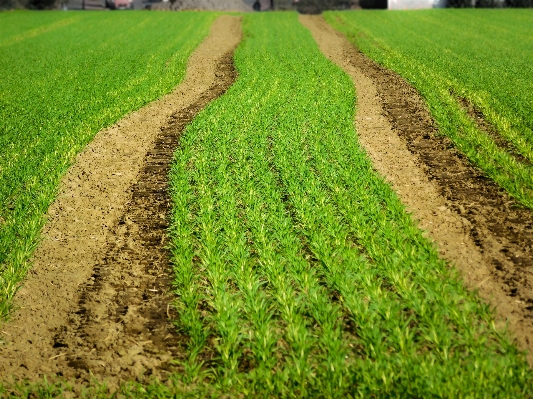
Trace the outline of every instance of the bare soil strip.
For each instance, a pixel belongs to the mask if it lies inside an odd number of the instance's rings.
[[[495,307],[502,324],[507,321],[521,348],[529,351],[528,360],[533,366],[533,260],[533,212],[521,207],[465,159],[447,138],[440,136],[423,100],[416,90],[398,75],[378,65],[355,49],[347,39],[328,25],[321,16],[300,16],[300,21],[310,30],[323,53],[347,72],[354,82],[358,97],[356,123],[359,140],[372,160],[377,171],[387,179],[422,228],[436,244],[442,256],[458,268],[468,286],[479,291],[481,297]]]
[[[166,234],[169,203],[167,183],[170,164],[182,130],[207,103],[225,92],[236,78],[232,55],[241,38],[240,18],[222,15],[214,22],[209,36],[190,58],[186,78],[172,93],[125,118],[114,126],[101,132],[79,157],[64,179],[58,198],[48,212],[49,221],[43,231],[44,240],[36,252],[32,272],[18,296],[17,304],[20,308],[9,323],[3,326],[3,344],[0,348],[0,373],[5,381],[10,376],[35,380],[45,375],[57,374],[84,384],[93,376],[115,385],[121,381],[153,376],[164,379],[170,361],[178,355],[180,338],[171,324],[171,273]]]

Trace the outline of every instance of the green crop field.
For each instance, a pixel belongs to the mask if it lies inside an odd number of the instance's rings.
[[[39,13],[17,12],[0,14],[0,164],[0,321],[7,316],[17,285],[26,274],[29,256],[38,242],[39,231],[44,222],[43,215],[54,198],[60,178],[73,161],[75,156],[101,128],[108,126],[126,114],[170,91],[183,77],[188,56],[207,34],[216,13],[178,13],[167,15],[152,13]]]
[[[425,98],[441,132],[449,137],[468,158],[524,205],[533,209],[533,79],[533,10],[425,10],[401,12],[327,12],[324,17],[334,27],[345,34],[363,52],[387,67],[396,71],[416,87]],[[509,145],[499,145],[487,134],[479,129],[460,104],[460,98],[466,99],[480,110],[486,119]]]
[[[355,93],[348,77],[323,57],[308,31],[298,23],[296,14],[247,16],[244,26],[245,39],[235,55],[240,78],[229,92],[197,117],[183,136],[171,177],[174,202],[172,237],[179,313],[178,328],[188,336],[188,358],[182,366],[188,383],[207,384],[216,392],[271,397],[300,396],[321,396],[475,397],[481,391],[486,397],[523,395],[533,380],[526,364],[504,337],[495,332],[490,311],[463,288],[418,230],[389,186],[375,173],[360,146],[353,126]]]
[[[296,12],[244,14],[242,41],[233,55],[238,76],[232,88],[201,111],[182,133],[169,176],[171,195],[170,245],[180,350],[169,366],[173,373],[166,383],[125,382],[119,389],[119,397],[171,398],[182,397],[312,397],[529,398],[533,390],[533,372],[509,333],[498,327],[492,309],[464,285],[454,268],[444,261],[405,208],[394,191],[376,171],[359,142],[354,123],[358,95],[349,76],[322,55],[309,31],[300,24]],[[182,78],[188,56],[207,34],[218,13],[102,13],[0,13],[0,321],[10,313],[11,299],[30,266],[28,260],[38,241],[44,215],[55,195],[62,175],[96,132],[175,87]],[[326,19],[374,59],[404,75],[424,95],[441,131],[489,175],[525,205],[533,208],[533,179],[530,167],[478,129],[457,101],[460,96],[474,103],[523,157],[533,162],[533,98],[531,38],[533,12],[443,11],[410,12],[327,12]],[[68,381],[8,384],[8,380],[0,380],[0,397],[57,397],[70,389]],[[87,383],[86,397],[109,397],[104,382]],[[513,27],[505,40],[486,39]]]

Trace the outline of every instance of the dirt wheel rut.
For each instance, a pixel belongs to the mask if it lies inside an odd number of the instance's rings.
[[[508,321],[509,327],[521,348],[529,351],[528,360],[533,366],[533,220],[533,212],[522,207],[462,155],[448,138],[438,134],[438,130],[420,94],[399,75],[382,67],[361,53],[343,36],[328,25],[321,16],[301,16],[300,20],[310,31],[324,54],[348,73],[355,83],[357,95],[357,108],[356,123],[359,140],[372,160],[377,171],[389,181],[404,204],[438,247],[441,255],[459,269],[467,285],[478,291],[482,298],[495,307],[502,326]]]
[[[78,275],[76,291],[64,295],[58,315],[53,302],[47,302],[46,298],[55,294],[61,297],[61,292],[44,292],[47,280],[54,279],[56,284],[70,285],[73,281],[61,280],[61,275],[47,273],[51,260],[47,254],[53,254],[53,248],[47,248],[47,239],[36,255],[35,273],[28,280],[13,321],[2,327],[8,337],[14,337],[0,347],[0,370],[2,375],[34,379],[55,374],[83,384],[92,378],[105,379],[112,386],[124,381],[154,376],[163,380],[172,367],[170,362],[180,355],[180,338],[172,324],[173,314],[171,288],[172,274],[167,234],[170,199],[167,187],[171,162],[181,134],[187,124],[211,101],[224,93],[236,79],[232,55],[240,39],[240,18],[223,16],[215,21],[210,35],[191,57],[187,78],[174,92],[163,100],[165,104],[152,104],[147,112],[140,110],[139,123],[150,125],[152,138],[137,149],[129,147],[119,158],[132,156],[131,151],[141,152],[135,157],[139,162],[136,174],[130,172],[125,195],[120,196],[121,203],[115,205],[110,195],[106,205],[121,209],[105,220],[107,228],[92,256],[94,263],[76,271],[86,276],[84,282]],[[76,249],[99,233],[89,231],[66,245],[75,251],[64,251],[62,264],[54,265],[69,274],[68,264],[76,261]],[[89,205],[85,200],[67,204],[53,205],[50,224],[61,224],[62,212],[80,211],[77,217],[83,219],[82,207]],[[42,318],[36,326],[29,320],[36,310],[28,300],[36,300],[35,293],[28,292],[28,287],[37,288],[41,284],[39,310],[54,315],[48,321]],[[59,198],[84,198],[79,191],[67,189],[73,186],[67,181]],[[85,151],[89,160],[83,162],[82,168],[94,167],[94,144]],[[121,176],[119,159],[108,164],[114,167],[112,174]],[[90,179],[99,177],[88,169],[82,176]],[[45,234],[52,229],[69,229],[69,224],[45,229]],[[117,155],[113,150],[108,152],[113,157]],[[126,120],[118,123],[130,126]],[[81,223],[92,225],[89,219]],[[102,138],[100,133],[95,142]]]
[[[66,355],[57,364],[65,370],[71,367],[73,376],[80,378],[87,372],[108,377],[130,374],[132,378],[141,374],[149,375],[171,369],[170,362],[179,355],[180,341],[172,322],[175,317],[171,303],[172,278],[167,230],[170,205],[167,180],[174,151],[178,147],[180,134],[197,113],[210,101],[224,93],[236,78],[232,60],[232,53],[227,53],[218,64],[216,75],[219,79],[196,102],[172,115],[167,126],[162,128],[152,150],[147,153],[144,165],[132,190],[132,195],[126,211],[116,227],[114,240],[102,264],[97,266],[92,277],[82,290],[78,310],[72,313],[69,322],[55,338],[53,346],[65,348]]]

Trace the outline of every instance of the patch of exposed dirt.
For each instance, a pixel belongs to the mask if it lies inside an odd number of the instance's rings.
[[[12,321],[2,326],[4,336],[0,352],[0,375],[38,380],[44,375],[59,375],[82,384],[94,377],[107,380],[112,387],[122,381],[153,376],[163,380],[171,366],[170,361],[180,355],[180,337],[172,326],[171,269],[167,244],[169,197],[167,190],[167,177],[174,151],[179,144],[179,137],[186,124],[210,101],[224,93],[237,77],[232,60],[233,52],[240,40],[240,18],[222,15],[213,24],[210,35],[191,56],[185,80],[170,94],[125,118],[114,126],[99,133],[63,179],[60,195],[48,212],[49,221],[42,232],[44,240],[35,253],[32,271],[15,303],[20,307]]]
[[[358,51],[346,38],[332,28],[319,16],[300,16],[300,21],[310,30],[323,53],[347,72],[355,84],[358,98],[356,121],[359,140],[372,160],[376,170],[390,182],[400,198],[437,246],[441,255],[459,269],[467,285],[478,291],[481,297],[495,307],[502,324],[506,321],[521,348],[529,351],[528,360],[533,365],[533,217],[531,211],[520,206],[491,180],[487,178],[460,153],[449,139],[440,135],[424,101],[416,90],[397,74],[378,65]]]

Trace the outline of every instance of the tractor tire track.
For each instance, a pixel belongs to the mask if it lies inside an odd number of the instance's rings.
[[[458,268],[467,286],[478,291],[482,298],[496,308],[501,329],[507,323],[521,350],[528,350],[528,361],[533,366],[533,231],[533,213],[519,205],[456,150],[450,140],[440,135],[422,97],[400,76],[378,65],[360,52],[342,35],[329,26],[321,16],[300,16],[300,22],[309,29],[324,54],[343,69],[354,81],[357,94],[357,108],[356,123],[359,140],[373,162],[375,168],[392,186],[405,205],[438,248],[442,257]]]
[[[16,301],[19,308],[12,321],[2,326],[4,343],[0,347],[0,374],[18,379],[40,380],[44,375],[61,377],[84,385],[95,377],[99,380],[105,379],[110,387],[117,386],[121,381],[155,377],[163,380],[172,367],[170,361],[180,355],[180,338],[172,324],[171,268],[167,234],[170,201],[167,188],[170,166],[182,130],[210,101],[223,94],[236,79],[232,55],[241,38],[240,17],[221,16],[213,23],[210,35],[190,57],[185,80],[170,94],[123,119],[114,126],[99,133],[91,144],[81,153],[63,181],[58,198],[48,212],[49,221],[42,232],[44,239],[34,256],[34,266]]]

